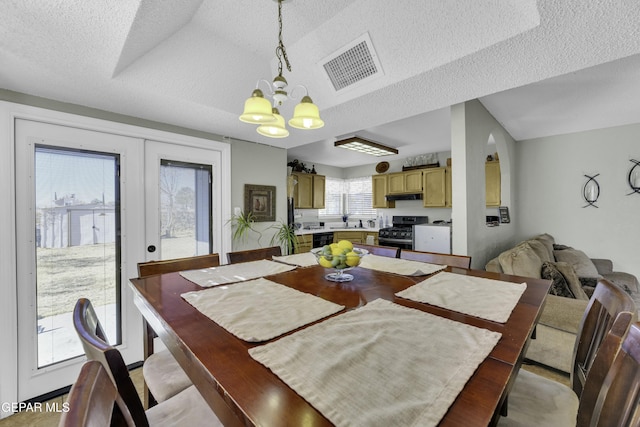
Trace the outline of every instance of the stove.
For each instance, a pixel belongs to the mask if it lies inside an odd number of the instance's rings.
[[[413,239],[413,225],[428,223],[428,216],[393,216],[392,221],[393,226],[391,227],[383,228],[379,230],[379,245],[386,246],[398,247],[402,249],[412,249]]]

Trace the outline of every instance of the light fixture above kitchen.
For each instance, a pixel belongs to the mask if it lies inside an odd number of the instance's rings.
[[[282,63],[284,59],[288,72],[292,71],[282,39],[282,3],[292,0],[275,0],[278,4],[279,42],[275,52],[278,59],[278,74],[273,80],[272,84],[263,79],[259,80],[250,98],[245,101],[244,110],[239,119],[244,122],[258,125],[257,132],[264,136],[275,138],[287,137],[289,133],[285,126],[284,118],[280,115],[278,107],[290,98],[297,99],[292,96],[294,90],[298,88],[304,89],[305,93],[300,102],[295,108],[293,118],[288,121],[289,126],[300,129],[315,129],[323,127],[324,123],[319,114],[319,109],[312,101],[305,86],[297,85],[291,91],[291,97],[286,91],[288,83],[282,74]],[[273,99],[273,105],[265,98],[263,92],[259,88],[260,82],[265,82],[269,91],[268,95]]]
[[[398,154],[398,150],[394,148],[385,146],[381,144],[355,136],[334,142],[336,147],[344,148],[359,152],[376,156],[382,156]]]

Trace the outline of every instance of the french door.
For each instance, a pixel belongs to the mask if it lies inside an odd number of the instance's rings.
[[[223,234],[229,239],[228,232],[223,230],[222,207],[228,208],[228,182],[224,183],[221,169],[225,150],[198,148],[194,145],[155,141],[108,132],[84,129],[17,118],[15,124],[16,263],[18,320],[17,398],[21,401],[51,392],[73,383],[85,358],[72,323],[71,313],[78,298],[86,297],[91,300],[112,344],[118,347],[128,364],[142,359],[142,324],[127,279],[137,276],[136,262],[224,251]]]

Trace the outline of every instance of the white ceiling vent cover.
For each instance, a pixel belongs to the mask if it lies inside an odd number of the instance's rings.
[[[335,90],[339,91],[358,83],[363,83],[370,80],[384,75],[382,68],[372,44],[368,33],[365,34],[327,57],[321,61],[325,71]]]

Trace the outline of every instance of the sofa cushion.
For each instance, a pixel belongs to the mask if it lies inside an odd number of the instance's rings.
[[[553,256],[553,251],[549,251],[548,248],[542,240],[536,239],[532,239],[527,241],[526,241],[536,253],[543,262],[552,262],[556,260]]]
[[[492,272],[503,273],[503,271],[498,259],[498,257],[491,259],[486,265],[485,268],[486,271]]]
[[[544,279],[551,280],[552,284],[549,291],[549,294],[564,297],[571,298],[575,298],[565,278],[562,274],[552,262],[543,262],[541,270],[541,277]]]
[[[547,295],[545,305],[538,323],[544,325],[573,334],[577,334],[581,322],[587,307],[589,301],[565,298],[552,295]],[[574,350],[571,347],[570,351]]]
[[[567,249],[561,250],[554,251],[554,254],[556,261],[565,262],[571,265],[578,277],[593,278],[601,278],[601,277],[591,259],[582,251],[575,249]]]
[[[541,278],[541,273],[542,261],[540,258],[528,243],[524,242],[513,248],[500,254],[498,258],[504,273],[528,277]]]
[[[602,276],[617,286],[623,289],[628,293],[638,292],[639,286],[638,279],[633,275],[629,273],[623,272],[617,272],[615,271]]]
[[[553,261],[553,253],[555,241],[554,237],[548,234],[544,233],[537,236],[532,239],[532,240],[536,240],[541,242],[542,243],[543,243],[548,252],[548,256],[550,261]]]

